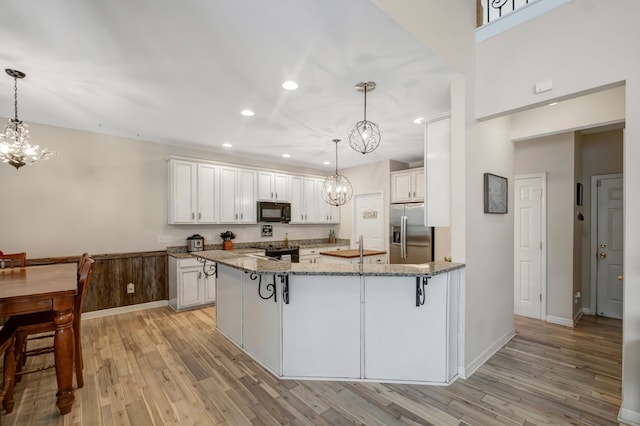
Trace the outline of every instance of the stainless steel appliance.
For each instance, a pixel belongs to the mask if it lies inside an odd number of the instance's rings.
[[[289,223],[291,219],[291,207],[290,203],[282,202],[257,202],[257,209],[258,221],[263,222],[272,222]]]
[[[299,246],[286,246],[288,247],[280,246],[276,246],[270,245],[265,248],[265,256],[270,257],[276,258],[279,260],[286,261],[294,263],[299,263]]]
[[[189,252],[202,251],[204,248],[204,239],[201,235],[195,234],[187,238],[187,251]]]
[[[433,261],[433,228],[424,226],[424,213],[425,207],[424,203],[408,203],[404,204],[390,204],[390,264],[420,264]]]

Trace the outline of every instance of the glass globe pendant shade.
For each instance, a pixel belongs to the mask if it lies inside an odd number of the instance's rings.
[[[324,180],[321,195],[324,201],[328,204],[336,206],[344,205],[351,200],[353,193],[353,189],[351,183],[347,177],[338,173],[338,162],[337,145],[340,141],[340,139],[334,139],[333,141],[336,145],[336,161],[335,174],[329,176]]]

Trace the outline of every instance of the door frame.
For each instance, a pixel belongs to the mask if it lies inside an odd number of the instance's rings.
[[[590,199],[591,205],[591,224],[590,231],[591,235],[590,266],[590,303],[589,314],[593,315],[597,315],[597,256],[598,251],[597,220],[598,215],[597,184],[598,180],[622,178],[623,180],[623,189],[624,187],[624,177],[623,173],[618,173],[614,174],[608,174],[591,176],[591,195]],[[624,222],[623,223],[623,236],[625,231]],[[623,310],[624,308],[624,298],[623,300]]]
[[[541,172],[539,173],[522,174],[514,176],[514,192],[515,190],[515,181],[520,179],[539,178],[541,182],[540,215],[541,221],[540,225],[541,239],[541,255],[540,275],[541,279],[540,286],[541,295],[540,318],[543,321],[547,321],[547,205],[546,201],[547,195],[547,172]],[[515,228],[514,231],[514,266],[516,261],[515,242]],[[517,210],[515,205],[517,198],[513,193],[514,207],[514,215]],[[513,285],[516,285],[515,276]]]

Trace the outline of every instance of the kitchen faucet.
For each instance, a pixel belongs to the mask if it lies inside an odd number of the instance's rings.
[[[364,236],[360,235],[359,240],[359,262],[362,266],[363,262],[363,241],[363,237]]]

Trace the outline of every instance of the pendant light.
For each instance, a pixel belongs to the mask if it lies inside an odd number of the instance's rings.
[[[0,134],[0,162],[8,163],[18,169],[25,165],[30,165],[36,161],[42,159],[46,159],[56,153],[46,150],[48,149],[40,150],[39,145],[31,145],[29,142],[29,132],[26,124],[18,119],[17,88],[17,79],[23,79],[26,75],[21,71],[10,69],[4,69],[9,76],[14,78],[14,107],[15,113],[14,118],[7,123],[4,129],[4,133]]]
[[[353,189],[351,183],[347,177],[338,173],[338,144],[341,139],[332,139],[336,146],[335,150],[336,154],[335,169],[335,174],[327,177],[324,181],[321,193],[322,198],[327,203],[336,206],[344,205],[351,200],[353,193]]]
[[[356,90],[364,92],[364,119],[356,123],[351,129],[349,133],[349,143],[352,149],[363,154],[369,153],[373,151],[380,145],[381,137],[378,125],[373,122],[367,120],[366,113],[366,106],[367,92],[373,91],[376,87],[376,82],[365,81],[356,84],[355,86]]]

